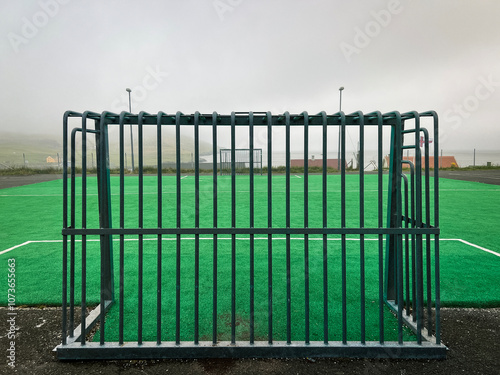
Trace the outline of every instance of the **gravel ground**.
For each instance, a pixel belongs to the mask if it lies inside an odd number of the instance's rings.
[[[186,375],[195,374],[255,374],[259,373],[272,374],[365,374],[369,375],[388,374],[486,374],[500,374],[500,308],[492,309],[442,309],[442,335],[444,344],[450,349],[446,360],[390,360],[346,359],[257,359],[157,360],[83,361],[61,362],[56,359],[52,349],[61,342],[61,308],[45,308],[18,308],[16,319],[17,332],[15,340],[16,356],[14,369],[8,367],[5,360],[4,365],[0,366],[0,373],[5,374],[15,373],[22,374],[138,374],[142,373],[149,374],[165,373]],[[9,341],[5,335],[8,328],[7,308],[0,308],[0,330],[2,338],[1,344],[4,354],[9,350]]]
[[[8,360],[5,354],[4,365],[0,365],[0,374],[16,373],[21,374],[152,374],[163,373],[188,375],[193,374],[254,374],[258,373],[273,374],[367,374],[371,375],[384,374],[454,374],[458,373],[471,374],[500,374],[500,308],[490,309],[442,309],[442,333],[443,343],[450,349],[446,360],[380,360],[358,359],[236,359],[201,360],[91,361],[60,362],[56,359],[53,348],[61,342],[61,309],[53,307],[37,308],[16,308],[15,367],[11,368],[7,364]],[[441,171],[441,177],[496,184],[500,184],[500,170],[489,171]],[[57,175],[35,175],[31,176],[0,176],[0,189],[56,179],[62,177]],[[9,350],[10,340],[7,336],[9,322],[6,308],[0,308],[0,329],[1,347],[6,354]]]

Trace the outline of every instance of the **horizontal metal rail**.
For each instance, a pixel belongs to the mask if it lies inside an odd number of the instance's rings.
[[[339,235],[343,234],[348,235],[358,235],[356,234],[371,235],[385,234],[392,235],[417,234],[439,234],[440,228],[336,228],[240,228],[223,228],[220,227],[216,228],[134,228],[136,229],[118,228],[114,229],[110,228],[95,229],[91,228],[85,229],[63,229],[62,235],[160,235],[177,234],[181,235],[196,234],[203,234],[207,235],[216,234],[220,235],[225,234],[230,235],[235,234],[252,234],[283,235],[292,234],[325,235]]]
[[[57,352],[59,360],[74,360],[82,358],[101,360],[138,359],[149,359],[168,358],[173,359],[206,358],[303,358],[327,357],[334,358],[368,358],[409,359],[414,358],[441,359],[446,356],[447,347],[429,342],[424,342],[420,345],[409,343],[386,342],[382,344],[378,342],[352,343],[345,344],[340,341],[330,341],[326,345],[323,341],[297,342],[275,341],[271,344],[265,341],[256,341],[251,345],[246,342],[240,342],[222,341],[215,345],[210,341],[201,341],[196,344],[189,342],[167,342],[159,344],[155,342],[145,342],[141,344],[128,342],[121,345],[117,343],[107,343],[103,345],[96,343],[88,343],[83,356],[81,347],[75,345],[57,346]]]
[[[194,115],[180,112],[173,114],[149,114],[142,112],[139,114],[133,114],[126,112],[122,112],[124,116],[123,120],[124,124],[137,124],[141,116],[143,125],[176,125],[178,121],[181,126],[194,124]],[[358,113],[347,115],[342,112],[335,113],[323,116],[321,113],[317,114],[307,114],[307,126],[322,126],[326,123],[327,126],[337,125],[354,126],[359,126],[359,120],[360,116]],[[399,114],[398,112],[394,112],[382,115],[378,112],[368,113],[363,115],[365,126],[378,126],[381,120],[385,126],[394,124],[398,121],[413,118],[413,113]],[[231,120],[229,115],[212,114],[200,114],[198,126],[231,126]],[[267,126],[270,122],[275,126],[287,126],[286,121],[286,115],[272,115],[270,112],[265,115],[257,115],[253,116],[253,126]],[[105,112],[101,114],[94,114],[86,116],[90,119],[99,120],[104,120],[109,124],[118,124],[120,120],[120,114]],[[250,124],[248,114],[234,114],[234,126],[247,126]],[[290,119],[289,126],[302,126],[305,124],[304,119],[304,113],[299,115],[290,115]],[[65,115],[67,118],[83,116],[79,112],[68,111]],[[434,112],[419,113],[420,117],[430,117],[434,116]]]

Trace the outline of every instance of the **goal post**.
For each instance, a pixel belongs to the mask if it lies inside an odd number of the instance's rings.
[[[220,175],[231,175],[233,168],[235,174],[248,174],[251,170],[251,166],[253,166],[253,173],[260,173],[261,176],[263,171],[262,160],[262,149],[220,149],[220,163],[219,161],[220,169]]]

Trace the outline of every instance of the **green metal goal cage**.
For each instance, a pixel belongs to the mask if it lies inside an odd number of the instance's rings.
[[[65,112],[64,116],[62,342],[56,349],[59,360],[136,358],[317,357],[444,358],[447,352],[440,335],[438,158],[430,165],[430,153],[438,154],[438,118],[435,112],[350,113],[284,114],[274,115],[268,112],[194,114]],[[175,175],[167,175],[158,167],[153,176],[145,174],[146,136],[152,135],[156,143],[156,165],[161,166],[165,152],[173,154],[176,161]],[[125,126],[136,132],[138,163],[133,175],[125,169]],[[194,152],[194,169],[188,176],[181,169],[183,134],[189,134]],[[346,171],[348,131],[359,139],[358,170]],[[213,170],[200,171],[200,140],[211,142]],[[245,175],[238,175],[237,136],[246,138]],[[310,153],[313,148],[323,155],[321,172],[309,173]],[[97,179],[89,175],[86,161],[91,150],[97,154]],[[340,172],[328,173],[328,153],[340,154]],[[285,153],[283,174],[272,173],[277,149]],[[303,171],[291,173],[291,153],[303,154]],[[230,145],[228,165],[222,168],[221,136]],[[115,153],[120,162],[117,174],[111,176],[109,167],[110,153]],[[175,147],[165,150],[163,139],[174,134]],[[110,133],[118,137],[117,149],[111,146]],[[413,164],[402,156],[409,151],[415,156]],[[367,161],[377,168],[365,172]],[[218,175],[218,170],[229,169],[229,175]],[[368,147],[376,149],[370,161]],[[429,136],[433,136],[433,151],[429,147]],[[386,151],[390,162],[384,169]],[[87,193],[96,187],[97,196]]]

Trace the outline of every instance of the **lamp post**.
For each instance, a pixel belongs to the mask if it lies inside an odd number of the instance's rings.
[[[131,148],[131,155],[132,173],[134,170],[134,157],[133,144],[133,140],[132,123],[130,126],[130,130]],[[129,99],[129,113],[131,113],[131,90],[130,88],[126,88],[127,93],[128,91]]]
[[[338,168],[336,169],[340,170],[340,148],[341,144],[340,140],[341,136],[341,128],[339,124],[339,128],[338,145]],[[339,108],[339,112],[343,111],[342,110],[342,92],[344,89],[343,85],[342,87],[339,88],[340,99]]]

